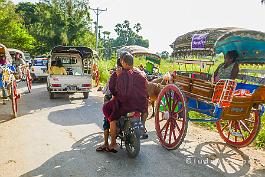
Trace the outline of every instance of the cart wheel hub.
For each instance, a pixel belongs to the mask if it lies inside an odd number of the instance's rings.
[[[238,137],[243,137],[241,133],[237,132],[231,132],[231,135]]]
[[[240,137],[244,137],[243,136],[240,132],[234,132],[230,127],[229,130],[232,136]]]
[[[168,111],[165,111],[163,117],[163,119],[168,120],[170,117],[170,115]]]

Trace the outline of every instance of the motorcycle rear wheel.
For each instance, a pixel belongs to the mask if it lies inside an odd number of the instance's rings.
[[[137,136],[137,132],[136,131],[138,130],[133,130],[134,129],[130,128],[131,130],[129,130],[128,134],[127,134],[125,142],[125,146],[126,148],[127,154],[130,158],[134,158],[139,154],[140,148],[140,138],[141,137]]]

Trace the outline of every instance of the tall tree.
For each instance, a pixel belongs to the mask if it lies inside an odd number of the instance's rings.
[[[26,29],[23,25],[23,21],[20,17],[20,16],[15,13],[15,6],[11,1],[1,0],[0,3],[0,32],[1,30],[0,37],[0,43],[2,43],[8,47],[17,48],[23,50],[28,50],[32,48],[33,48],[33,46],[34,38],[28,33]]]
[[[45,53],[51,50],[54,46],[59,45],[81,45],[88,46],[94,48],[95,44],[95,35],[91,31],[91,21],[87,2],[84,0],[45,0],[35,4],[26,3],[22,3],[18,4],[17,8],[17,12],[19,12],[24,19],[26,25],[28,21],[29,25],[27,25],[29,33],[34,36],[36,40],[35,49],[34,53]],[[32,11],[28,11],[29,8]],[[32,12],[35,15],[31,15]]]
[[[122,24],[118,23],[115,27],[115,29],[114,29],[117,34],[118,37],[113,41],[113,47],[120,47],[126,45],[137,45],[145,47],[147,47],[149,46],[149,42],[148,40],[144,40],[143,37],[138,34],[139,32],[142,28],[140,23],[135,24],[133,28],[131,28],[130,23],[128,20],[125,20]],[[132,30],[135,29],[136,31]]]

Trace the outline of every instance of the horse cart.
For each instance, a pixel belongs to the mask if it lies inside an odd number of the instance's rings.
[[[249,145],[255,138],[259,131],[261,124],[261,117],[264,113],[265,93],[265,86],[264,71],[261,65],[265,63],[265,34],[261,32],[250,30],[235,28],[213,28],[190,32],[177,38],[171,46],[174,50],[172,55],[178,58],[183,58],[185,60],[202,56],[208,56],[212,58],[222,53],[225,54],[229,51],[236,50],[239,55],[237,61],[241,69],[236,80],[222,79],[216,82],[207,79],[192,77],[192,73],[178,72],[174,79],[174,84],[167,84],[161,91],[156,101],[155,122],[156,133],[162,146],[169,150],[178,148],[183,141],[187,131],[189,121],[198,122],[212,122],[216,124],[217,131],[223,140],[230,145],[239,148]],[[207,118],[204,118],[192,116],[190,111],[194,111],[200,113]]]
[[[12,104],[12,111],[13,117],[17,117],[18,113],[18,100],[20,97],[20,95],[17,90],[17,84],[15,76],[16,68],[10,64],[12,64],[12,58],[9,53],[6,47],[2,44],[0,44],[0,57],[1,62],[0,67],[0,98],[4,106],[6,103],[6,101],[11,100]]]
[[[17,49],[14,49],[8,48],[8,50],[11,56],[13,61],[13,65],[16,66],[16,70],[15,77],[17,81],[17,83],[22,82],[26,82],[27,88],[29,93],[30,91],[31,93],[32,83],[32,78],[30,72],[30,67],[28,61],[27,61],[23,52]]]
[[[118,58],[122,52],[128,52],[132,54],[133,56],[138,57],[145,57],[146,63],[146,65],[144,69],[142,65],[140,68],[142,70],[146,73],[146,78],[147,76],[148,81],[150,81],[159,77],[163,77],[162,76],[159,72],[159,66],[161,62],[161,60],[160,56],[151,51],[147,48],[140,46],[135,45],[131,45],[129,46],[125,46],[117,50]]]

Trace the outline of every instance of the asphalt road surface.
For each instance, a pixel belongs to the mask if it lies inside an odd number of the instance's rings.
[[[118,153],[109,153],[107,152],[99,153],[94,150],[103,142],[102,125],[103,121],[102,108],[103,95],[94,88],[88,99],[84,100],[82,94],[66,95],[58,95],[55,100],[50,100],[47,92],[45,83],[34,83],[32,93],[27,94],[24,85],[20,85],[20,91],[24,93],[19,101],[19,117],[12,120],[10,102],[6,105],[0,105],[0,177],[13,177],[20,176],[27,177],[32,176],[67,177],[71,176],[76,177],[120,176],[121,177],[140,177],[144,176],[151,177],[174,177],[179,176],[183,177],[188,176],[200,177],[225,176],[265,176],[265,154],[263,150],[258,150],[253,147],[249,147],[238,150],[227,145],[220,139],[217,133],[190,123],[189,124],[188,132],[184,142],[177,150],[169,151],[163,148],[158,141],[156,135],[154,127],[154,118],[147,120],[147,128],[149,132],[149,139],[142,141],[140,153],[138,157],[134,159],[129,159],[124,149],[119,149]]]

